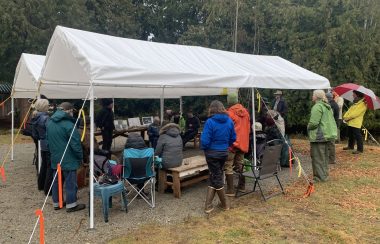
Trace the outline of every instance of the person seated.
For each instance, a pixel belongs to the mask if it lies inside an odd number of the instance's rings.
[[[273,118],[269,116],[268,116],[266,120],[266,125],[265,132],[267,136],[267,141],[269,141],[273,140],[278,139],[282,140],[282,136],[280,131],[277,127]]]
[[[181,166],[183,157],[182,146],[182,140],[180,134],[180,130],[178,125],[174,123],[169,123],[161,128],[160,133],[160,137],[159,137],[155,151],[155,155],[162,158],[162,166],[164,169],[176,167]]]
[[[141,133],[129,133],[128,136],[125,146],[125,149],[131,148],[138,149],[143,149],[147,148],[147,147],[144,140],[140,134]]]
[[[155,149],[156,147],[159,136],[160,123],[160,119],[157,115],[154,119],[153,123],[149,125],[147,132],[149,137],[149,141],[152,147]]]
[[[186,130],[183,136],[182,135],[183,147],[184,148],[187,142],[195,138],[195,137],[198,133],[198,131],[200,127],[200,121],[198,117],[194,116],[193,112],[190,110],[187,114],[186,126]]]
[[[255,127],[256,135],[256,158],[260,161],[263,155],[267,139],[267,135],[266,134],[262,129],[262,124],[259,122],[255,122],[254,127]]]

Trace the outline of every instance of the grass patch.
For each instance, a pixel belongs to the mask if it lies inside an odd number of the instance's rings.
[[[146,234],[149,228],[154,237],[154,241],[158,243],[291,243],[380,243],[380,189],[378,185],[380,181],[378,158],[380,154],[380,148],[366,148],[366,153],[359,156],[355,156],[338,149],[337,154],[340,163],[330,172],[330,181],[316,184],[316,191],[310,198],[301,198],[306,189],[305,182],[301,179],[285,189],[287,193],[284,197],[277,197],[265,202],[261,201],[259,194],[252,194],[232,201],[233,208],[228,212],[217,211],[208,217],[187,219],[185,223],[180,224],[160,226],[156,224],[141,227],[126,237],[121,237],[110,241],[111,244],[120,243],[130,243],[134,242],[149,243],[154,242]],[[307,151],[309,146],[307,141],[299,140],[293,140],[297,147]]]

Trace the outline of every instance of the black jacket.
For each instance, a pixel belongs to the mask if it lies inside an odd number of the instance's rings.
[[[114,122],[114,114],[112,110],[113,109],[106,108],[102,108],[102,109],[96,117],[95,122],[97,126],[103,130],[113,130],[115,129]]]
[[[192,118],[188,118],[186,121],[186,130],[189,131],[198,131],[198,130],[200,127],[200,121],[198,117],[194,116]]]
[[[286,117],[287,110],[287,108],[288,110],[287,105],[284,99],[281,97],[277,105],[276,111],[278,111],[283,118]],[[273,102],[272,107],[274,111],[275,102],[276,104],[276,98]]]
[[[330,99],[332,100],[329,100],[329,103],[333,111],[333,115],[336,122],[339,120],[339,107],[337,103],[336,103],[334,99]]]

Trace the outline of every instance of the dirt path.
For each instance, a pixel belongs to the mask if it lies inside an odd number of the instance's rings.
[[[113,198],[114,206],[110,211],[109,223],[104,223],[101,211],[101,200],[96,198],[94,209],[95,213],[95,230],[88,230],[88,210],[72,213],[66,213],[65,208],[54,212],[50,197],[44,210],[46,243],[104,243],[115,237],[128,235],[134,228],[138,228],[142,224],[154,223],[158,225],[180,222],[194,216],[204,216],[203,209],[205,197],[206,182],[202,182],[194,186],[183,189],[182,199],[175,199],[172,194],[156,194],[156,208],[151,210],[143,200],[138,200],[130,205],[128,214],[120,210],[120,197]],[[27,243],[36,220],[35,210],[42,206],[44,199],[44,193],[37,191],[35,166],[31,164],[35,145],[28,143],[15,145],[15,161],[13,165],[7,164],[6,169],[7,180],[6,184],[0,183],[0,217],[1,221],[0,228],[0,243]],[[287,169],[286,169],[281,171],[280,178],[285,185],[296,180],[296,172],[291,177]],[[79,190],[79,203],[88,203],[88,188]],[[308,156],[300,155],[306,172],[310,172],[310,160]],[[32,243],[38,243],[39,231],[38,227]],[[189,150],[184,153],[188,155],[200,153],[199,151]],[[1,145],[0,152],[2,156],[5,150],[5,145]],[[259,194],[255,192],[254,197],[259,199]],[[268,187],[272,188],[272,182],[268,182]],[[233,205],[237,204],[239,200],[233,200]]]

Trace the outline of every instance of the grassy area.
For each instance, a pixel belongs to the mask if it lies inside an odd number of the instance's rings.
[[[367,147],[364,155],[356,156],[337,148],[337,158],[338,164],[330,173],[330,180],[325,183],[319,183],[311,197],[307,198],[302,197],[306,189],[305,183],[302,179],[286,188],[286,195],[277,197],[265,202],[261,201],[257,194],[246,196],[232,202],[233,208],[226,212],[218,211],[202,218],[189,218],[178,224],[160,225],[153,223],[141,227],[126,236],[112,240],[110,244],[128,243],[263,243],[380,243],[380,189],[379,184],[380,180],[378,158],[380,154],[380,148]],[[308,142],[300,140],[294,140],[295,148],[301,148],[306,152],[308,148]]]
[[[2,146],[9,144],[7,145],[11,144],[11,135],[9,131],[8,133],[0,134],[0,145],[4,145]],[[31,143],[33,142],[31,138],[32,137],[25,136],[20,134],[17,138],[16,143],[20,144],[21,143]],[[18,131],[15,131],[15,137],[17,132]]]

